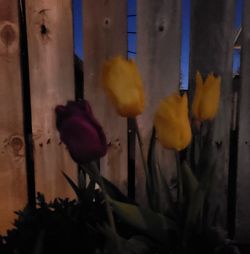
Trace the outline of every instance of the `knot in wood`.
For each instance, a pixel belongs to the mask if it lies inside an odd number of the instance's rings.
[[[215,141],[215,144],[218,150],[219,149],[222,147],[222,141]]]
[[[22,150],[24,143],[23,145],[23,141],[22,138],[17,136],[13,136],[10,141],[10,143],[9,141],[11,147],[12,147],[14,154],[17,155],[19,154],[20,150]]]
[[[43,42],[48,42],[50,39],[50,31],[47,25],[43,22],[39,24],[39,29],[40,37],[42,38]]]
[[[6,24],[6,26],[5,24],[1,30],[0,35],[2,41],[6,47],[8,47],[12,45],[12,44],[16,39],[16,33],[14,29],[11,24]]]
[[[116,139],[109,142],[108,143],[108,147],[114,151],[120,151],[122,149],[120,140],[121,139],[117,138]]]
[[[48,32],[47,28],[43,23],[40,28],[40,31],[42,35],[44,35]]]
[[[159,32],[163,32],[164,30],[164,26],[163,25],[159,25],[158,30]]]
[[[156,27],[157,31],[158,32],[162,34],[165,34],[166,30],[167,30],[169,25],[166,19],[164,18],[159,18],[156,23]]]
[[[106,29],[110,28],[111,24],[111,22],[110,18],[106,17],[105,16],[103,23],[103,27]]]

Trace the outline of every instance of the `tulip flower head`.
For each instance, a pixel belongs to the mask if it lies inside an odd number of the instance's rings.
[[[107,151],[107,144],[105,135],[100,125],[93,115],[91,108],[88,102],[86,100],[77,102],[73,101],[69,101],[66,106],[58,105],[55,110],[56,112],[56,122],[57,128],[60,133],[60,137],[62,141],[66,145],[73,160],[79,164],[87,163],[99,158],[105,155]]]
[[[105,91],[108,96],[115,107],[118,114],[124,117],[134,117],[142,113],[144,109],[145,100],[143,88],[143,83],[135,62],[132,60],[128,60],[120,56],[111,59],[105,62],[102,69],[102,84]]]
[[[173,95],[166,97],[160,104],[157,110],[155,115],[154,122],[157,137],[159,141],[165,148],[170,149],[174,149],[178,151],[182,150],[188,146],[191,141],[192,136],[190,124],[188,114],[188,104],[187,93],[182,96],[178,94],[173,94]]]
[[[221,77],[216,77],[212,74],[209,74],[206,79],[204,83],[203,81],[200,72],[196,72],[196,86],[193,100],[192,109],[192,113],[195,119],[200,121],[209,120],[213,119],[215,116],[218,110],[219,106],[220,95]]]

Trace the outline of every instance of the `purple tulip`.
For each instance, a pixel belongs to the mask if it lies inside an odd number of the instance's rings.
[[[81,101],[69,101],[66,106],[59,105],[55,108],[57,119],[56,117],[56,122],[57,128],[60,133],[60,137],[62,141],[67,147],[73,160],[79,164],[87,163],[99,158],[105,155],[107,151],[107,144],[105,135],[102,128],[98,122],[93,115],[91,108],[89,104],[86,100]]]

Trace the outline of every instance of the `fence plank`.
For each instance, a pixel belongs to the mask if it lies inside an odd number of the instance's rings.
[[[1,164],[0,173],[0,234],[5,233],[5,230],[10,227],[14,219],[14,211],[23,208],[27,201],[26,194],[26,182],[25,155],[23,129],[22,93],[21,81],[20,60],[19,33],[18,10],[18,2],[14,0],[8,1],[0,0],[0,116],[0,166]]]
[[[57,104],[65,104],[67,100],[74,99],[73,41],[72,22],[72,8],[70,0],[63,1],[57,0],[53,1],[47,0],[26,0],[26,11],[28,42],[30,81],[32,116],[32,122],[34,145],[35,173],[37,191],[45,193],[47,199],[50,200],[58,196],[63,197],[72,195],[72,190],[62,176],[61,172],[62,170],[75,179],[77,173],[76,168],[63,145],[61,143],[55,127],[55,116],[54,109]]]
[[[238,176],[237,181],[237,194],[236,217],[236,239],[243,243],[250,243],[250,236],[249,232],[250,224],[250,205],[248,199],[248,193],[250,193],[250,187],[249,183],[250,175],[249,169],[250,165],[250,152],[249,148],[250,140],[249,126],[250,128],[249,106],[250,86],[249,88],[250,76],[250,18],[249,14],[250,10],[250,1],[244,1],[244,8],[243,6],[244,14],[242,34],[242,50],[243,54],[241,56],[241,73],[240,80],[241,84],[240,88],[239,121],[238,152],[238,163],[237,172]]]
[[[147,154],[153,123],[153,117],[157,106],[162,98],[179,90],[180,76],[180,54],[181,32],[181,1],[169,0],[152,1],[150,0],[138,0],[137,6],[138,10],[137,13],[138,27],[137,31],[138,35],[137,40],[137,61],[145,84],[147,104],[145,111],[138,119],[140,129],[143,141],[144,150],[144,154]],[[174,152],[162,149],[159,145],[158,150],[159,159],[165,173],[170,181],[176,175]],[[145,204],[144,175],[141,163],[140,153],[137,152],[136,187],[136,196],[137,200]]]
[[[216,165],[216,181],[215,186],[211,195],[211,210],[215,211],[219,206],[222,217],[221,219],[224,226],[226,222],[228,169],[229,153],[229,140],[231,113],[232,67],[233,35],[234,34],[233,27],[235,0],[223,0],[219,1],[213,0],[209,1],[205,0],[191,0],[191,23],[190,56],[190,97],[193,97],[195,71],[200,70],[203,76],[211,72],[220,75],[222,78],[221,99],[219,112],[216,118],[211,133],[211,138],[210,142],[215,159]],[[206,159],[211,160],[211,158]]]
[[[114,183],[125,193],[127,189],[127,124],[126,119],[120,117],[115,113],[114,109],[106,97],[100,83],[100,73],[101,67],[104,61],[109,58],[118,55],[126,56],[127,44],[127,25],[126,21],[127,17],[127,1],[123,0],[118,1],[114,0],[107,1],[105,0],[85,0],[83,8],[84,25],[84,85],[85,93],[84,97],[91,103],[95,115],[103,127],[109,144],[108,154],[101,160],[101,173]]]

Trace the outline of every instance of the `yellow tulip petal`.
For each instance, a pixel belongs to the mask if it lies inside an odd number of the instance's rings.
[[[196,86],[193,100],[192,109],[192,113],[195,119],[196,119],[200,121],[210,120],[214,118],[218,110],[219,106],[220,95],[221,77],[216,77],[211,73],[208,75],[204,83],[203,83],[201,75],[198,71],[196,74]]]
[[[201,120],[206,120],[213,119],[215,116],[218,110],[220,97],[220,92],[221,78],[219,77],[215,77],[214,75],[210,74],[207,78],[204,85],[203,90],[203,94],[202,99],[200,103],[201,112],[200,117]]]
[[[168,97],[160,103],[155,115],[154,122],[158,139],[159,141],[165,148],[172,149],[179,151],[185,148],[191,141],[191,130],[188,115],[187,95],[185,94],[182,96],[175,94]]]
[[[103,65],[102,74],[102,82],[104,89],[114,105],[117,111],[121,116],[130,117],[134,117],[139,114],[143,113],[145,102],[145,98],[143,88],[143,83],[135,62],[118,56],[109,60]]]

